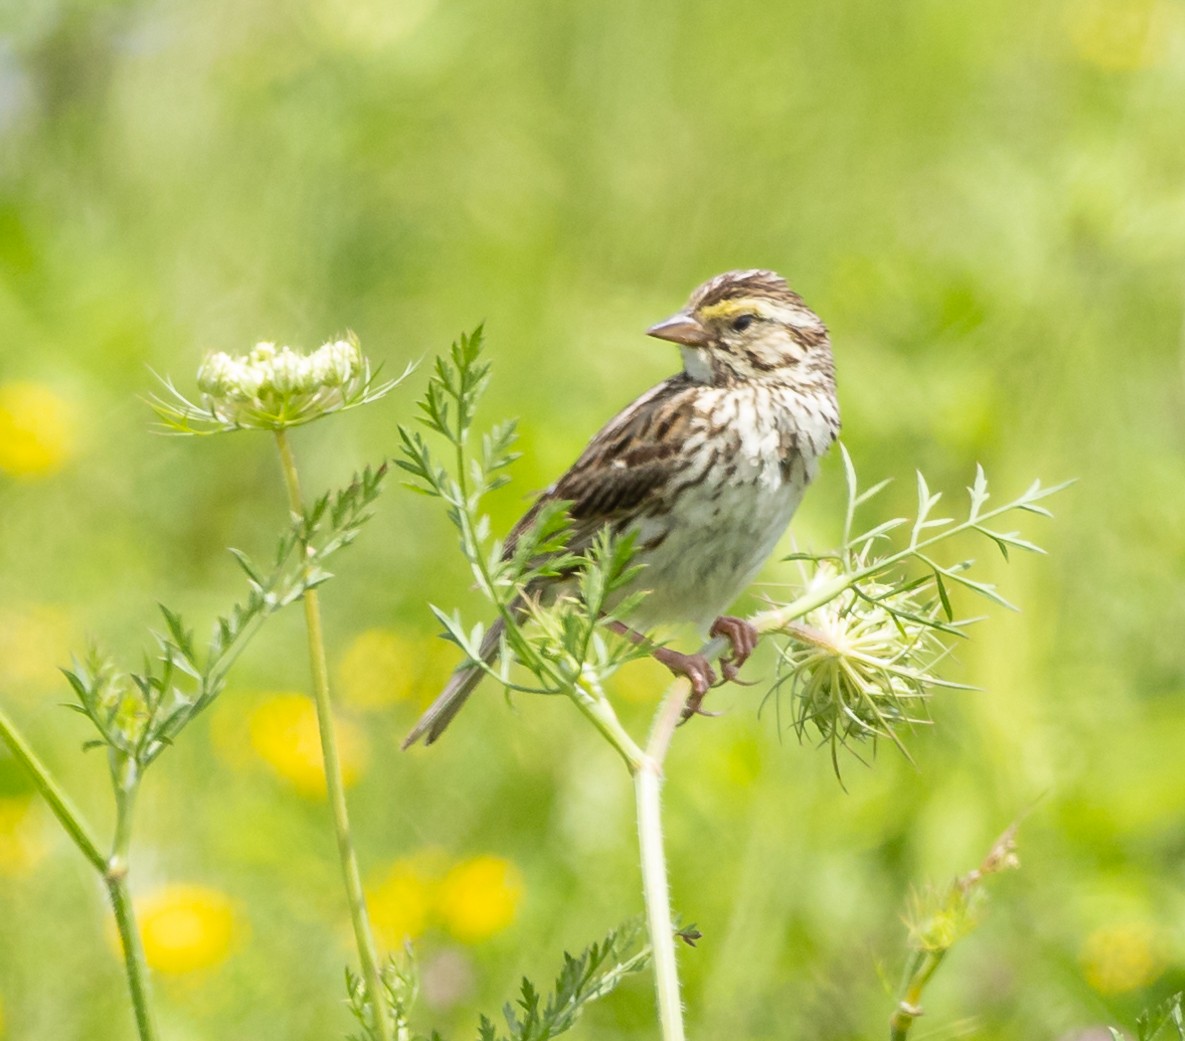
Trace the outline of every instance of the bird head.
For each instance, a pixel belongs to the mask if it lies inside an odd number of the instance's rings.
[[[725,386],[739,382],[784,382],[807,370],[832,368],[830,345],[826,326],[778,274],[766,270],[730,271],[712,278],[696,289],[683,309],[647,330],[649,335],[681,345],[685,370],[693,380]]]

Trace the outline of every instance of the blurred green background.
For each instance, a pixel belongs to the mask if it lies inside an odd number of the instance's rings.
[[[707,2],[276,0],[3,0],[0,29],[0,697],[100,830],[112,820],[103,758],[78,752],[88,734],[56,669],[94,638],[136,667],[159,599],[203,628],[242,591],[227,545],[265,555],[286,515],[277,462],[264,436],[169,440],[149,433],[152,369],[188,387],[206,350],[245,351],[262,338],[310,348],[351,328],[392,374],[485,320],[495,372],[486,417],[521,416],[523,460],[491,509],[503,529],[619,406],[676,368],[675,352],[641,335],[706,277],[734,266],[782,271],[833,329],[847,442],[865,481],[897,477],[877,516],[911,508],[914,467],[958,502],[979,461],[1002,497],[1040,478],[1080,482],[1052,503],[1058,518],[1025,527],[1052,555],[983,565],[1024,614],[991,612],[949,671],[985,691],[943,695],[911,745],[916,767],[888,747],[838,785],[826,756],[755,716],[761,686],[714,693],[725,715],[681,730],[668,763],[667,832],[675,907],[706,934],[681,956],[694,1038],[881,1038],[902,961],[901,911],[912,887],[967,871],[1020,814],[1022,870],[996,880],[988,917],[935,980],[917,1038],[1081,1038],[1097,1023],[1121,1023],[1185,983],[1185,523],[1182,301],[1185,289],[1185,7],[1177,0]],[[582,947],[640,907],[629,782],[612,754],[566,705],[481,694],[439,746],[402,755],[396,745],[453,661],[425,604],[478,608],[438,506],[392,485],[323,594],[361,857],[385,945],[414,934],[425,977],[420,1025],[472,1037],[477,1009],[494,1013],[523,972],[545,983],[564,948]],[[337,1038],[350,1029],[339,976],[351,953],[329,822],[314,763],[300,618],[293,611],[271,623],[235,672],[231,689],[151,771],[139,811],[133,868],[166,1038]],[[9,759],[0,761],[0,1037],[126,1039],[133,1029],[100,885]],[[297,433],[306,489],[342,485],[355,468],[389,455],[425,379],[422,370],[384,402]],[[640,976],[591,1012],[574,1036],[621,1040],[655,1037],[650,979]],[[824,550],[837,540],[843,476],[832,458],[794,526],[799,543]],[[631,666],[615,694],[632,726],[643,727],[664,683],[661,669]],[[768,649],[746,673],[771,675]]]

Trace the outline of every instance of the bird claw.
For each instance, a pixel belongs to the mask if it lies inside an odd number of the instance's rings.
[[[759,633],[753,625],[743,619],[731,616],[719,616],[709,630],[709,635],[714,637],[721,636],[728,640],[731,648],[731,657],[725,660],[734,665],[734,670],[739,669],[752,654],[759,639]]]
[[[697,715],[711,717],[719,716],[720,712],[709,712],[702,708],[703,700],[711,688],[729,682],[750,685],[737,678],[740,668],[753,652],[759,637],[757,630],[745,620],[729,616],[720,616],[713,624],[709,632],[711,636],[723,636],[730,643],[731,655],[720,660],[722,678],[718,680],[708,660],[701,654],[688,655],[668,648],[660,648],[654,652],[654,657],[674,673],[689,678],[692,689],[682,710],[680,725]]]
[[[716,682],[716,675],[706,657],[701,654],[686,654],[662,646],[653,652],[653,656],[674,674],[688,678],[692,687],[692,697],[697,695],[701,699]]]
[[[702,708],[703,695],[696,695],[694,690],[682,708],[678,725],[682,726],[695,716],[714,718],[723,714],[718,711],[709,711]]]

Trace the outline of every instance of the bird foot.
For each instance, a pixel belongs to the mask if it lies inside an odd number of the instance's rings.
[[[695,715],[716,716],[720,714],[703,710],[702,703],[709,690],[718,684],[716,673],[705,656],[701,654],[686,654],[667,647],[659,647],[652,652],[654,658],[664,665],[675,675],[688,678],[692,688],[681,715],[681,722],[686,722]],[[719,616],[709,630],[710,636],[723,636],[729,643],[732,653],[720,661],[722,682],[744,682],[737,679],[739,669],[753,652],[759,639],[758,630],[745,620],[731,616]],[[638,643],[646,639],[620,622],[609,622],[612,628]]]
[[[701,654],[687,654],[665,647],[659,647],[653,653],[654,658],[663,664],[675,675],[684,676],[689,679],[692,689],[681,715],[681,722],[685,722],[694,715],[718,715],[701,710],[702,702],[708,691],[717,681],[716,675],[706,657]]]
[[[722,636],[730,643],[731,653],[730,658],[722,660],[722,669],[727,680],[734,679],[737,671],[751,655],[755,648],[759,639],[759,634],[755,627],[743,619],[731,616],[719,616],[708,631],[712,637]]]
[[[686,654],[667,647],[658,647],[653,652],[653,657],[668,668],[674,675],[687,677],[691,683],[693,696],[698,695],[701,699],[716,682],[716,675],[706,657],[701,654]]]
[[[745,683],[738,679],[739,669],[750,656],[755,648],[759,638],[758,630],[745,620],[731,616],[719,616],[708,631],[711,636],[723,636],[730,644],[731,654],[719,661],[723,678],[721,682]],[[693,683],[693,689],[683,709],[681,722],[686,722],[695,715],[715,716],[720,714],[703,710],[701,706],[707,690],[699,691]]]

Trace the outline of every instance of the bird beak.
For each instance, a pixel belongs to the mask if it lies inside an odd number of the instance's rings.
[[[709,334],[702,324],[693,316],[680,312],[654,325],[647,330],[647,335],[691,347],[704,347],[708,342]]]

